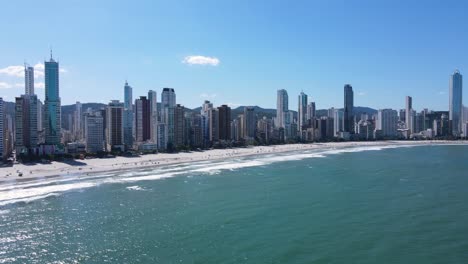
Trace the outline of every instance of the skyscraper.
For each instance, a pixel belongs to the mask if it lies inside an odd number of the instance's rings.
[[[37,117],[37,97],[34,95],[23,95],[20,97],[16,97],[15,102],[15,147],[17,156],[23,155],[34,154],[34,150],[37,146],[38,142]]]
[[[177,104],[174,110],[174,143],[175,147],[182,147],[186,145],[186,139],[185,118],[185,107],[180,105],[181,104]]]
[[[282,127],[283,129],[286,125],[285,115],[288,111],[288,94],[286,90],[282,89],[281,89],[277,91],[277,110],[275,126],[279,128]]]
[[[45,119],[45,143],[48,145],[59,145],[61,138],[61,102],[59,94],[59,63],[53,60],[51,52],[51,56],[50,61],[44,62],[45,66],[45,113],[44,111]]]
[[[395,110],[389,109],[382,109],[378,111],[378,113],[376,129],[381,130],[382,134],[382,136],[391,138],[397,136],[398,114],[399,113]]]
[[[149,100],[144,96],[139,97],[141,98],[135,100],[135,128],[136,142],[141,143],[147,141],[151,139],[151,134],[150,121],[151,117],[150,104]]]
[[[219,114],[218,109],[214,108],[209,108],[208,111],[209,131],[209,140],[211,144],[215,143],[215,142],[219,141]]]
[[[405,114],[405,118],[406,128],[408,129],[409,133],[409,134],[413,133],[414,129],[413,108],[412,110],[412,97],[408,96],[406,96],[406,103]]]
[[[170,146],[174,147],[174,113],[176,105],[176,96],[175,92],[173,88],[163,88],[162,95],[161,93],[162,114],[162,118],[164,122],[166,125],[166,136],[167,140],[166,141],[168,146]]]
[[[255,108],[253,107],[245,107],[244,110],[244,127],[244,139],[249,140],[255,140],[256,126]]]
[[[150,116],[151,114],[150,121],[150,129],[151,141],[153,142],[157,142],[157,126],[158,120],[157,101],[157,95],[156,91],[150,90],[149,90],[148,94],[148,98],[150,106]]]
[[[462,132],[462,119],[461,121],[462,115],[462,76],[458,70],[454,70],[456,71],[450,76],[449,87],[449,120],[451,128],[451,132],[453,136],[460,136]]]
[[[306,124],[307,118],[307,113],[308,97],[305,93],[301,92],[298,98],[298,119],[299,131],[302,131],[303,126],[307,125]]]
[[[25,94],[28,95],[34,95],[34,68],[29,66],[25,65]]]
[[[343,131],[352,133],[354,130],[354,119],[353,115],[354,105],[354,96],[352,87],[349,83],[344,86],[344,104],[343,123],[344,121],[343,127]]]
[[[132,97],[133,99],[132,91],[132,87],[128,85],[130,84],[126,81],[124,87],[124,101],[123,124],[124,144],[126,149],[131,149],[133,146],[133,112]]]
[[[75,105],[74,120],[74,127],[73,125],[74,131],[74,135],[77,140],[78,140],[82,139],[83,135],[82,126],[82,105],[81,103],[77,101]]]
[[[333,120],[334,120],[333,131],[333,135],[334,137],[338,137],[340,133],[344,131],[344,124],[345,126],[347,122],[343,121],[345,120],[345,116],[344,111],[338,109],[334,109]]]
[[[307,120],[313,120],[315,118],[316,114],[316,109],[315,102],[310,102],[307,106]]]
[[[125,151],[124,142],[124,131],[123,122],[124,104],[119,102],[118,100],[113,100],[108,104],[106,114],[106,136],[107,150],[109,151],[116,150]]]
[[[218,113],[219,123],[218,121],[219,127],[218,131],[219,133],[219,140],[222,140],[227,141],[231,140],[231,127],[230,129],[231,123],[231,109],[230,107],[226,105],[221,105],[223,106],[218,107]]]
[[[89,153],[97,153],[103,151],[104,147],[103,128],[104,130],[104,119],[100,112],[97,112],[92,114],[86,114],[85,117],[85,136],[84,134],[86,145],[86,151]]]
[[[200,111],[201,117],[201,121],[202,138],[203,144],[204,146],[208,146],[210,141],[210,132],[209,125],[210,127],[209,113],[209,109],[213,109],[213,104],[209,101],[205,100]]]

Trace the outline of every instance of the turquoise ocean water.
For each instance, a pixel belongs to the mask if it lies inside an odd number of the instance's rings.
[[[202,162],[177,166],[93,175],[86,178],[66,177],[0,185],[0,263],[468,263],[468,146],[420,146],[416,147],[366,147],[317,151],[304,151],[220,161]]]

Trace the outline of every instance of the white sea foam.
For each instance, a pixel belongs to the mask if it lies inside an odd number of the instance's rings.
[[[242,162],[238,160],[237,161],[229,162],[225,162],[222,164],[216,164],[216,162],[213,166],[209,166],[202,168],[192,170],[192,172],[207,172],[223,170],[232,170],[242,168],[260,166],[265,165],[265,163],[258,160],[248,161]]]
[[[129,190],[141,191],[145,190],[147,190],[141,187],[136,185],[137,186],[129,186],[125,188]]]
[[[68,191],[85,188],[95,187],[98,184],[91,182],[79,182],[75,183],[58,185],[52,185],[40,187],[23,189],[21,188],[16,189],[2,192],[0,192],[0,206],[4,205],[23,201],[26,202],[44,198],[49,196]]]

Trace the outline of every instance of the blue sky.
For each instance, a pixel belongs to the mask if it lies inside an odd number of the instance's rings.
[[[49,46],[53,48],[54,57],[60,61],[62,105],[77,101],[106,103],[111,99],[123,99],[123,86],[126,79],[134,89],[134,97],[145,95],[149,89],[157,90],[159,96],[163,87],[176,88],[177,102],[189,107],[199,106],[206,98],[217,104],[276,106],[276,89],[288,89],[291,109],[297,109],[297,96],[303,89],[320,109],[343,105],[343,84],[351,83],[355,92],[355,105],[383,108],[403,108],[406,94],[413,96],[413,106],[418,110],[425,108],[439,110],[448,109],[448,77],[457,67],[463,75],[468,69],[468,3],[461,1],[450,3],[442,1],[284,1],[269,0],[135,1],[27,1],[2,1],[0,20],[2,24],[0,47],[0,95],[10,102],[23,91],[23,80],[12,66],[22,65],[25,60],[38,68],[37,86],[41,87],[40,63],[49,57]],[[44,88],[36,88],[36,93],[43,99]],[[190,56],[202,56],[206,58],[186,60]]]

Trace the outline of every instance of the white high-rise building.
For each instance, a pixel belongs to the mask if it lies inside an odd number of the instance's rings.
[[[157,101],[157,95],[156,91],[150,90],[148,93],[148,98],[150,106],[150,113],[151,117],[150,122],[150,127],[151,141],[154,143],[158,142],[157,141],[157,136],[158,126],[157,128],[158,120]]]
[[[99,112],[92,114],[85,114],[85,129],[86,151],[89,153],[96,153],[100,152],[104,150],[104,139],[103,135],[104,123],[104,119]]]
[[[28,95],[34,95],[34,68],[30,66],[25,65],[25,94]]]
[[[17,156],[24,155],[34,154],[34,150],[37,146],[38,142],[37,115],[37,97],[34,95],[21,95],[21,97],[15,97],[15,147]]]
[[[210,140],[210,122],[211,124],[209,112],[211,108],[212,110],[213,108],[213,104],[209,101],[205,100],[200,111],[201,117],[201,125],[202,135],[203,145],[206,146],[209,144]]]
[[[285,115],[289,110],[288,105],[288,94],[286,90],[282,89],[281,89],[277,91],[277,112],[275,126],[279,128],[286,128]]]
[[[309,120],[313,120],[315,118],[316,114],[316,109],[315,102],[310,102],[307,106],[307,112],[306,119]]]
[[[308,96],[303,92],[301,92],[298,98],[298,119],[299,131],[301,131],[303,126],[306,124],[307,120],[307,114],[308,100]]]
[[[124,144],[127,149],[131,149],[133,146],[133,138],[134,116],[132,100],[133,96],[132,90],[133,91],[132,87],[129,85],[127,81],[126,80],[124,87],[124,103],[123,122]]]
[[[382,136],[387,137],[394,137],[397,135],[398,117],[398,113],[396,110],[388,109],[382,109],[378,111],[377,123],[376,128],[377,129],[382,131]]]
[[[453,136],[457,136],[461,135],[462,131],[462,76],[458,70],[454,70],[456,71],[450,76],[449,87],[449,119],[451,126],[451,132]]]
[[[334,112],[333,121],[334,119],[334,135],[335,137],[339,135],[339,132],[343,132],[344,126],[343,128],[344,122],[343,123],[344,117],[344,111],[337,109],[335,109]]]

